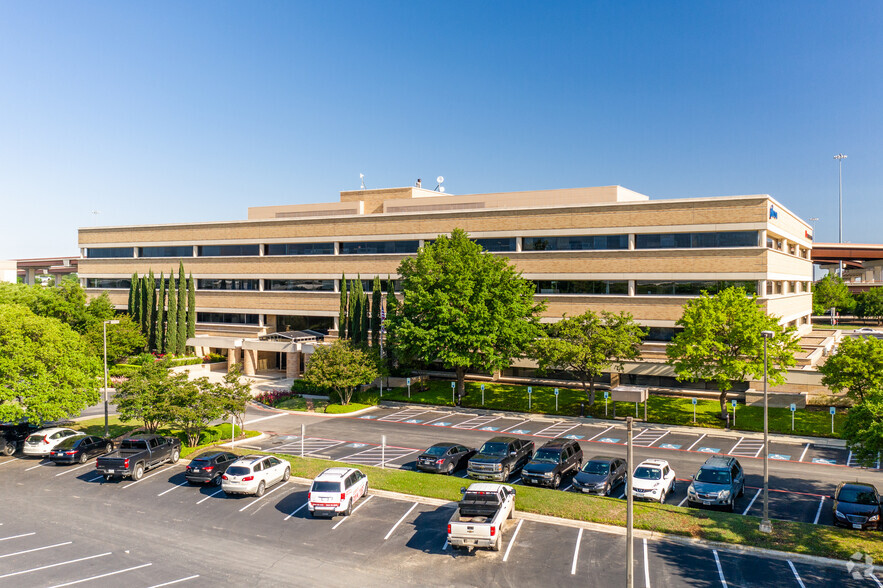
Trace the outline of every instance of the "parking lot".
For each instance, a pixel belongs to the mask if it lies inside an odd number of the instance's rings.
[[[227,582],[272,585],[375,586],[397,584],[534,586],[543,583],[555,585],[620,585],[624,580],[625,541],[623,535],[603,533],[576,525],[543,523],[518,516],[506,527],[502,551],[453,552],[446,545],[446,525],[454,505],[438,506],[374,495],[361,500],[351,518],[312,519],[305,508],[307,485],[294,481],[271,488],[263,497],[228,497],[218,488],[190,487],[183,482],[183,465],[165,466],[149,473],[141,480],[106,482],[91,467],[38,466],[36,460],[0,459],[0,486],[5,500],[0,522],[0,583],[18,586],[128,586],[205,585]],[[635,545],[635,577],[637,586],[831,586],[881,586],[876,578],[852,578],[844,565],[819,566],[666,541],[637,539]],[[353,459],[369,455],[375,447],[327,447],[350,451]]]

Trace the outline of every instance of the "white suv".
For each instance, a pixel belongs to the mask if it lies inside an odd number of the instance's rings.
[[[290,465],[276,457],[270,456],[253,455],[241,458],[231,464],[226,470],[222,477],[222,488],[226,494],[253,494],[259,497],[265,493],[266,488],[280,482],[287,482],[291,474]]]
[[[635,469],[633,476],[634,484],[632,494],[634,498],[653,500],[664,503],[667,495],[675,490],[676,477],[674,472],[666,460],[650,459],[642,462]]]
[[[358,469],[341,467],[334,467],[325,470],[314,479],[308,495],[308,509],[313,517],[322,514],[330,516],[337,514],[350,515],[353,509],[353,504],[360,498],[368,494],[368,477]]]
[[[77,435],[81,435],[83,433],[67,428],[48,428],[36,432],[28,436],[23,445],[23,454],[26,456],[35,456],[44,457],[48,456],[55,447],[67,438]]]

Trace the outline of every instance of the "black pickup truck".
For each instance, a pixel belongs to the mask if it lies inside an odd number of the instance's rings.
[[[136,481],[142,478],[145,471],[166,463],[175,463],[179,460],[181,443],[178,438],[153,435],[135,435],[125,439],[121,442],[118,450],[104,456],[98,457],[96,463],[96,469],[102,472],[106,480],[116,477],[129,477]]]
[[[507,481],[511,473],[517,471],[529,461],[534,451],[534,443],[509,436],[498,436],[487,441],[473,458],[469,460],[467,471],[470,478],[481,480]]]

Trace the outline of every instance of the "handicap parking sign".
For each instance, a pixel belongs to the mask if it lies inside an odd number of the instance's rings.
[[[790,405],[790,410],[791,412],[795,412],[796,410],[796,404],[792,403]]]
[[[695,405],[697,404],[697,400],[696,398],[692,398],[692,404]]]

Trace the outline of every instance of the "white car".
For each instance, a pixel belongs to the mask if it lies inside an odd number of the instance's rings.
[[[676,477],[674,472],[666,460],[651,459],[641,462],[634,470],[632,494],[634,498],[652,500],[664,503],[667,495],[675,490]]]
[[[308,509],[312,516],[322,515],[333,516],[338,513],[348,517],[352,512],[354,503],[367,494],[368,490],[368,477],[358,469],[341,467],[334,467],[325,470],[314,479],[308,495]]]
[[[68,428],[48,428],[33,433],[27,437],[23,445],[23,453],[25,456],[42,457],[47,457],[56,446],[67,438],[77,435],[82,435],[82,433]]]
[[[267,488],[281,482],[287,482],[291,474],[290,464],[273,456],[251,455],[239,459],[231,464],[226,470],[222,477],[221,484],[223,491],[227,494],[253,494],[259,497],[263,495]]]

